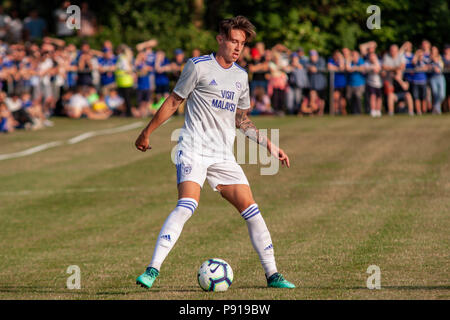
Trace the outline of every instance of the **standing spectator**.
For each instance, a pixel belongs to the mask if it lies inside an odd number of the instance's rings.
[[[347,77],[345,72],[346,68],[345,61],[343,54],[337,50],[333,54],[333,55],[328,61],[328,70],[333,71],[334,73],[334,90],[333,94],[334,108],[335,115],[339,113],[343,115],[347,115],[346,106],[347,104],[345,99],[346,95]]]
[[[427,77],[426,73],[429,69],[428,65],[426,64],[423,52],[421,49],[418,49],[415,54],[412,60],[412,64],[414,67],[414,73],[412,77],[412,93],[414,100],[417,114],[426,113],[428,108],[427,97]]]
[[[97,32],[97,21],[95,15],[90,11],[88,2],[82,2],[81,5],[81,19],[80,28],[78,32],[80,37],[89,37],[95,35]]]
[[[369,59],[366,63],[367,77],[367,83],[369,94],[370,109],[370,113],[372,117],[381,117],[382,95],[382,89],[381,68],[377,55],[374,53],[369,54]]]
[[[293,114],[297,114],[300,108],[301,101],[304,94],[305,89],[309,87],[308,75],[306,69],[306,65],[305,61],[301,62],[298,51],[292,54],[292,58],[291,63],[289,77],[289,89],[287,92],[286,100],[287,108],[289,113]]]
[[[93,61],[94,57],[91,53],[90,46],[88,43],[83,43],[81,47],[81,51],[78,60],[78,67],[77,86],[92,86],[93,82],[93,74],[92,76],[93,68]]]
[[[23,23],[19,16],[19,12],[15,9],[11,11],[11,18],[7,26],[8,33],[6,39],[11,43],[18,43],[22,41],[23,35]]]
[[[369,57],[372,53],[376,53],[377,43],[374,41],[368,41],[370,42],[363,43],[359,45],[359,47],[361,55],[365,61],[369,61]]]
[[[250,89],[251,93],[257,86],[263,87],[267,94],[268,80],[269,69],[268,62],[266,52],[264,48],[264,44],[259,42],[258,42],[256,47],[251,49],[251,60],[248,65],[249,72],[252,76],[250,83]]]
[[[169,95],[169,81],[168,74],[171,70],[171,65],[169,59],[165,55],[164,51],[158,50],[156,54],[155,65],[154,69],[155,71],[155,85],[156,103],[152,105],[153,110],[156,112],[160,107],[164,101]]]
[[[386,96],[394,92],[393,83],[393,78],[398,70],[403,71],[406,65],[406,61],[404,57],[399,53],[399,49],[396,44],[392,44],[389,49],[389,53],[386,53],[383,57],[382,65],[382,69],[384,73],[384,89]],[[389,115],[390,114],[391,110],[389,110]]]
[[[176,82],[180,76],[186,62],[185,55],[182,49],[176,49],[174,53],[175,55],[174,60],[171,65],[172,75],[171,81]],[[183,101],[178,108],[177,112],[178,116],[184,114],[185,104],[186,106],[186,101]]]
[[[313,113],[319,113],[319,115],[323,115],[324,99],[325,101],[327,81],[325,76],[323,73],[326,69],[325,60],[320,56],[316,50],[310,50],[309,55],[309,61],[307,67],[309,78],[310,88],[309,99],[310,106]]]
[[[103,56],[99,57],[98,60],[100,76],[100,84],[103,95],[107,95],[110,90],[116,87],[115,70],[116,70],[117,58],[114,54],[111,48],[107,48],[103,47]]]
[[[6,38],[8,31],[8,27],[11,21],[11,19],[5,12],[4,14],[4,9],[2,5],[0,5],[0,40],[4,41]]]
[[[433,104],[433,113],[437,114],[441,114],[441,105],[445,98],[446,84],[445,79],[442,73],[444,69],[444,63],[442,58],[437,47],[433,46],[431,50],[430,63],[431,72],[430,79],[430,84],[432,92]]]
[[[77,73],[78,69],[77,56],[77,51],[75,45],[71,44],[70,44],[65,47],[65,54],[64,52],[66,63],[66,82],[65,87],[68,89],[74,88],[76,86],[77,82]]]
[[[268,86],[268,92],[271,96],[272,106],[277,115],[284,115],[286,111],[286,93],[288,86],[288,78],[282,66],[280,61],[281,57],[279,53],[276,51],[273,55],[273,59],[269,62],[270,78]]]
[[[404,68],[405,74],[405,80],[409,82],[410,83],[412,83],[414,71],[414,66],[412,62],[413,58],[414,58],[414,54],[412,51],[413,47],[411,42],[408,41],[403,44],[399,50],[400,55],[402,55],[404,59],[405,63],[405,70]]]
[[[362,101],[365,89],[365,78],[364,74],[366,70],[365,69],[365,62],[360,56],[358,51],[354,50],[352,53],[352,59],[347,65],[347,70],[349,73],[349,79],[348,84],[347,99],[350,103],[351,109],[352,114],[360,114],[362,111]]]
[[[55,21],[56,33],[57,37],[62,38],[66,37],[71,36],[74,34],[74,29],[70,28],[67,27],[67,23],[66,23],[69,17],[69,16],[67,12],[67,8],[71,5],[69,1],[63,1],[60,7],[55,10],[54,10],[53,14]]]
[[[134,83],[133,64],[133,54],[130,48],[124,44],[121,44],[118,48],[118,58],[116,72],[115,74],[118,91],[120,96],[124,99],[125,103],[126,111],[126,116],[132,116],[132,107],[133,109],[131,98],[133,90]]]
[[[446,85],[446,103],[445,103],[447,111],[450,111],[450,44],[446,44],[444,48],[444,53],[443,58],[445,75]]]
[[[147,64],[145,54],[144,52],[140,52],[136,58],[135,65],[135,69],[137,76],[137,112],[134,116],[139,117],[144,117],[149,114],[150,94],[150,71],[153,69]]]
[[[24,21],[25,39],[33,41],[42,39],[46,33],[47,29],[47,25],[45,20],[43,18],[39,17],[38,12],[36,9],[32,9],[34,10],[31,10],[28,17],[26,17]]]
[[[403,73],[399,68],[395,73],[392,79],[393,92],[389,93],[387,98],[388,104],[389,115],[393,115],[395,108],[395,103],[398,103],[398,111],[400,114],[404,110],[405,103],[407,108],[409,116],[414,116],[414,105],[412,97],[409,91],[409,87],[410,85],[407,81],[403,80]]]

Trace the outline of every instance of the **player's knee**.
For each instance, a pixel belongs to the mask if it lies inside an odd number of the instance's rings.
[[[190,218],[196,209],[198,205],[197,201],[195,199],[189,198],[182,198],[177,201],[176,211],[178,212],[182,215],[184,215],[186,220]]]

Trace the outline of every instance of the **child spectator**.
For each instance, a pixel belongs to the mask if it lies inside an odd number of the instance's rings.
[[[108,107],[113,113],[113,115],[125,115],[126,111],[126,108],[124,99],[120,96],[119,95],[116,89],[112,89],[109,93],[105,98],[105,101]]]
[[[251,115],[273,115],[274,113],[271,107],[270,100],[269,96],[265,93],[264,87],[260,86],[257,86],[254,90],[251,100]]]

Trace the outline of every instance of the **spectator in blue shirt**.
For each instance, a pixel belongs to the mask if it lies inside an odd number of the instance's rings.
[[[103,57],[100,57],[98,60],[100,75],[100,82],[103,94],[107,96],[111,89],[116,88],[115,69],[116,71],[117,58],[113,53],[112,49],[108,48],[103,48]]]
[[[37,10],[34,10],[30,11],[29,17],[25,18],[24,23],[25,39],[32,40],[30,41],[39,40],[43,38],[45,34],[47,29],[47,25],[45,20],[38,16],[38,14]]]
[[[351,52],[352,59],[347,65],[347,71],[349,72],[348,83],[347,99],[350,103],[352,114],[360,114],[362,111],[362,100],[365,90],[365,74],[364,76],[365,68],[365,62],[360,56],[358,51],[355,50]]]
[[[426,113],[428,108],[427,105],[427,77],[426,73],[429,69],[429,65],[425,61],[423,50],[418,49],[415,54],[412,60],[412,64],[414,67],[414,73],[412,76],[412,93],[415,104],[417,114]]]
[[[346,107],[347,103],[345,98],[346,94],[345,90],[346,90],[347,81],[345,71],[346,67],[344,57],[342,53],[337,49],[333,54],[333,55],[328,61],[328,70],[334,72],[334,90],[333,94],[334,108],[335,115],[339,113],[343,115],[347,115]]]
[[[137,55],[135,63],[135,69],[137,76],[137,98],[139,117],[143,117],[148,116],[150,110],[149,107],[151,95],[150,88],[150,73],[153,69],[147,61],[145,53],[143,51]]]

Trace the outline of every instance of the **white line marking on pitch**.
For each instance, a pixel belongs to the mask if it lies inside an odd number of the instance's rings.
[[[0,196],[24,196],[36,194],[53,194],[62,193],[66,194],[81,193],[86,193],[109,192],[135,192],[142,189],[130,187],[117,187],[113,188],[109,187],[92,187],[90,188],[69,189],[63,190],[28,190],[6,191],[0,191]]]
[[[27,156],[48,149],[58,146],[60,146],[66,143],[71,145],[85,140],[92,137],[117,133],[135,129],[142,126],[144,122],[137,122],[123,126],[114,128],[88,132],[82,134],[70,139],[66,142],[60,141],[55,141],[47,143],[30,148],[23,151],[14,153],[6,154],[0,154],[0,161],[10,159]]]

